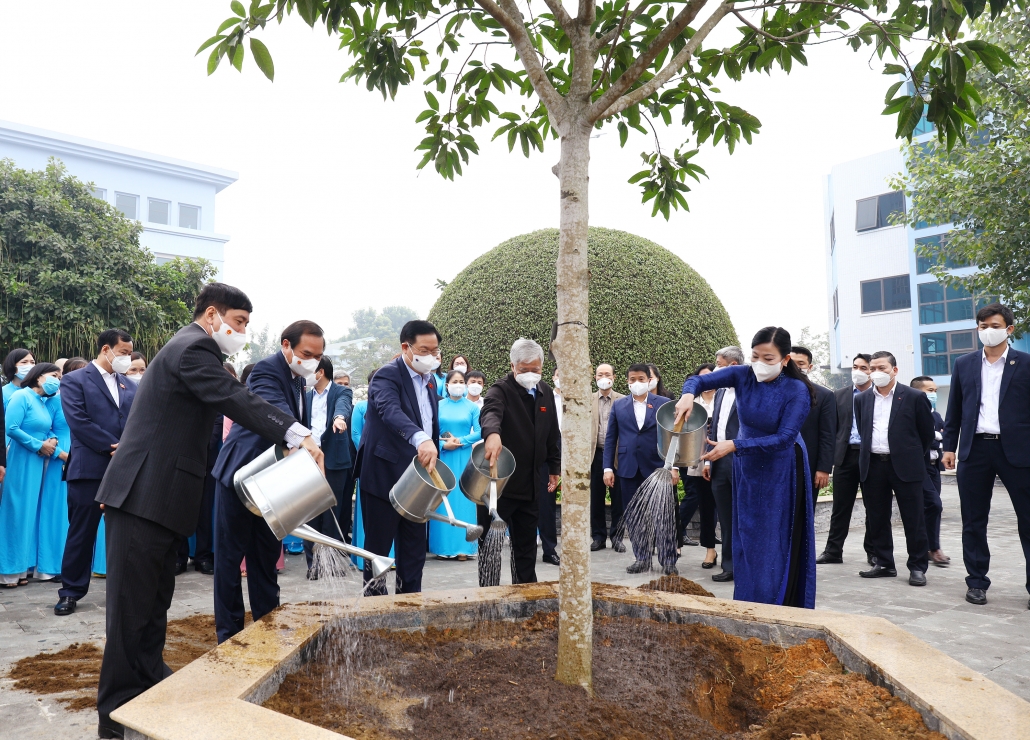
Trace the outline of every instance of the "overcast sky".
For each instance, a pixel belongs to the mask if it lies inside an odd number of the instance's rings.
[[[480,152],[456,182],[443,181],[430,167],[418,174],[414,148],[425,132],[413,120],[423,105],[421,83],[403,91],[393,103],[350,83],[337,82],[350,62],[324,31],[310,31],[298,18],[264,33],[276,64],[276,82],[269,83],[248,58],[242,75],[229,68],[207,78],[204,58],[192,54],[229,14],[227,2],[140,3],[111,1],[30,3],[0,0],[0,118],[234,170],[241,178],[217,197],[216,230],[232,237],[226,248],[225,279],[247,291],[256,306],[251,325],[279,327],[298,318],[316,319],[333,338],[347,331],[354,309],[402,304],[426,315],[438,295],[435,279],[450,280],[477,256],[513,235],[558,225],[558,185],[550,170],[559,155],[556,141],[527,160],[484,133]],[[697,159],[710,175],[689,194],[690,212],[654,219],[627,178],[641,168],[639,154],[652,144],[638,134],[621,150],[613,128],[592,141],[590,223],[640,234],[675,252],[707,279],[723,302],[745,344],[757,328],[773,323],[795,332],[808,324],[816,331],[827,330],[822,188],[831,165],[895,147],[893,119],[879,115],[890,80],[868,56],[834,43],[811,50],[809,67],[721,83],[725,99],[755,114],[764,125],[753,146],[740,145],[734,155],[707,147]],[[658,131],[669,151],[682,143],[680,130]],[[627,313],[667,309],[653,306],[625,306]]]

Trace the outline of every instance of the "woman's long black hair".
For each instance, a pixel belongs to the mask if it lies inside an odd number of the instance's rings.
[[[657,366],[649,363],[647,366],[650,370],[651,375],[657,379],[657,385],[653,392],[656,395],[672,399],[672,396],[666,389],[662,380],[661,374]]]
[[[4,377],[10,382],[20,385],[22,380],[17,378],[16,364],[32,353],[24,348],[15,348],[9,352],[3,361],[2,370]]]
[[[772,343],[783,357],[790,358],[792,344],[789,332],[781,327],[769,326],[763,328],[756,333],[751,344],[752,348],[761,344]],[[815,388],[810,380],[797,366],[791,358],[787,363],[782,372],[786,375],[802,382],[809,392],[811,403],[814,407],[817,401]]]

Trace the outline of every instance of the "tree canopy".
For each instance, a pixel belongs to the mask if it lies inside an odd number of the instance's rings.
[[[1009,8],[998,19],[977,21],[978,35],[1004,49],[1016,62],[1017,67],[998,69],[996,73],[980,67],[969,74],[983,97],[983,106],[977,114],[978,136],[967,146],[948,151],[932,144],[913,146],[909,154],[909,175],[902,183],[912,197],[913,206],[907,217],[917,230],[928,225],[953,223],[955,228],[945,235],[931,237],[920,246],[921,255],[933,265],[932,270],[941,282],[966,288],[976,297],[998,296],[1016,311],[1018,333],[1030,332],[1030,10]],[[979,269],[972,273],[956,276],[951,269],[962,265],[976,265]]]
[[[137,348],[151,357],[174,332],[192,320],[192,305],[201,287],[214,273],[214,268],[204,260],[177,259],[157,266],[150,252],[139,245],[140,224],[126,219],[111,205],[93,196],[89,185],[66,173],[64,165],[52,159],[44,171],[19,170],[11,160],[0,160],[0,303],[4,316],[0,332],[0,353],[16,347],[30,348],[41,360],[76,355],[93,356],[96,336],[106,328],[123,327],[133,335]]]
[[[373,308],[360,309],[352,313],[354,325],[343,338],[337,341],[346,343],[339,355],[341,366],[353,375],[353,384],[363,384],[368,373],[386,363],[400,351],[399,335],[402,327],[408,321],[419,318],[418,314],[411,308],[403,306],[388,306],[380,312]]]

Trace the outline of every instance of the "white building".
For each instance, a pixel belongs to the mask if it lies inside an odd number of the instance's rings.
[[[906,170],[904,152],[899,148],[834,166],[825,183],[824,204],[831,366],[833,372],[849,373],[854,354],[888,350],[897,358],[901,382],[923,375],[932,376],[938,386],[938,412],[945,413],[954,359],[982,347],[978,340],[974,318],[977,308],[990,301],[990,297],[975,297],[961,289],[945,288],[930,274],[931,260],[916,254],[916,245],[937,244],[953,225],[911,227],[891,224],[891,214],[908,208],[903,192],[892,190],[889,181]],[[935,138],[923,120],[917,141]],[[956,274],[972,272],[975,266],[950,266]],[[1017,348],[1026,350],[1025,338],[1014,343]]]
[[[50,157],[55,157],[65,164],[69,173],[83,181],[93,183],[95,195],[118,208],[128,218],[140,221],[142,225],[141,244],[150,250],[159,264],[179,256],[208,259],[216,268],[220,277],[224,261],[224,246],[230,237],[215,232],[215,195],[238,179],[237,173],[226,170],[8,122],[0,121],[0,158],[11,158],[19,168],[31,170],[42,170]]]

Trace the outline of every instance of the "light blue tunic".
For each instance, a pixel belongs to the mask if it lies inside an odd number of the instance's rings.
[[[45,405],[52,417],[50,437],[57,437],[58,444],[53,454],[46,464],[40,501],[36,569],[36,574],[40,579],[60,575],[63,556],[69,525],[67,499],[67,483],[62,478],[64,464],[59,455],[70,451],[70,430],[65,419],[59,393],[53,397],[45,400]]]
[[[102,515],[98,529],[97,537],[95,545],[93,561],[91,570],[93,574],[102,575],[106,575],[106,530],[105,519]]]
[[[457,481],[469,460],[472,445],[481,439],[480,410],[476,404],[466,398],[454,399],[449,396],[439,402],[438,412],[441,436],[440,445],[440,459],[454,474],[457,483],[448,498],[456,518],[468,523],[476,523],[476,505],[462,494],[458,488]],[[429,522],[429,551],[437,555],[447,557],[462,555],[474,555],[479,547],[477,542],[465,542],[465,529],[434,521]],[[445,450],[443,436],[447,431],[461,442],[462,446],[452,450]],[[446,516],[446,508],[441,504],[436,511]]]
[[[4,409],[6,413],[10,399],[17,391],[21,390],[21,388],[12,382],[9,382],[2,387],[2,396]],[[8,448],[10,445],[10,438],[6,433],[6,428],[5,431],[5,444]]]
[[[359,448],[368,401],[363,399],[354,403],[350,428],[351,438],[355,448]],[[354,519],[352,529],[352,543],[357,547],[364,548],[364,532],[360,499],[360,479],[355,486],[356,493]],[[364,565],[364,558],[352,556],[352,560],[358,568],[363,569]],[[394,549],[391,545],[390,557],[394,557]]]

